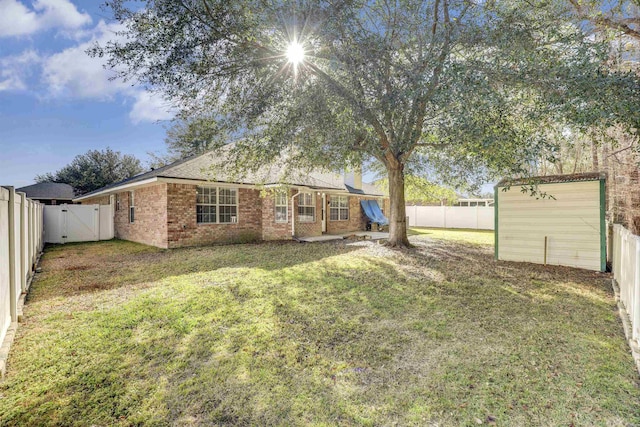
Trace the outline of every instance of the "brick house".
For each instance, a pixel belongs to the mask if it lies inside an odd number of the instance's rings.
[[[272,167],[242,178],[217,175],[212,178],[211,165],[218,160],[215,151],[176,162],[81,196],[73,200],[85,204],[113,204],[115,237],[164,248],[265,240],[281,240],[365,230],[368,221],[360,205],[361,199],[376,200],[384,212],[389,212],[389,199],[374,186],[363,182],[360,173],[344,174],[312,173],[284,179]]]

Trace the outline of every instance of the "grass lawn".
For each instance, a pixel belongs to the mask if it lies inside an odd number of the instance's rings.
[[[122,241],[48,247],[25,309],[25,318],[12,349],[6,379],[0,383],[0,426],[90,425],[294,425],[583,426],[640,426],[640,381],[625,342],[606,275],[586,271],[493,261],[490,234],[439,230],[420,230],[411,239],[417,248],[410,251],[393,251],[374,243],[272,243],[186,249],[167,251]],[[460,242],[468,238],[476,244]]]
[[[409,236],[423,235],[434,239],[456,241],[476,245],[494,245],[494,232],[486,230],[458,229],[429,228],[417,227],[411,227],[408,232]]]

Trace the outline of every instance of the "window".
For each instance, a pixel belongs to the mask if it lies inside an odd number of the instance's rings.
[[[380,208],[382,213],[384,214],[384,208],[385,204],[384,202],[384,198],[378,198],[377,202]]]
[[[315,199],[313,193],[301,193],[299,197],[298,210],[298,217],[300,222],[315,222]]]
[[[237,190],[233,189],[224,188],[220,188],[218,192],[219,223],[237,223]]]
[[[349,200],[347,196],[331,196],[330,201],[330,221],[344,221],[349,219]]]
[[[130,223],[134,223],[135,219],[135,204],[134,191],[130,191],[129,194],[129,219]]]
[[[197,187],[197,198],[196,202],[197,218],[197,223],[217,223],[217,188],[201,187]]]
[[[275,223],[287,223],[288,219],[288,196],[286,192],[282,191],[275,193]]]
[[[233,189],[213,187],[197,187],[196,206],[197,223],[237,223],[237,190]]]

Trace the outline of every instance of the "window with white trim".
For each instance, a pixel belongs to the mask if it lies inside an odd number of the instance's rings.
[[[222,188],[218,188],[218,193],[219,223],[237,223],[237,189]]]
[[[348,196],[331,196],[330,201],[330,221],[345,221],[349,219],[349,200]]]
[[[274,197],[275,201],[275,223],[288,223],[288,193],[284,191],[280,191],[275,193]]]
[[[237,223],[238,202],[237,189],[224,188],[218,187],[204,187],[198,186],[196,198],[196,215],[197,223],[216,223],[220,224],[227,223]]]
[[[315,222],[315,198],[313,193],[301,193],[299,197],[298,206],[298,218],[300,222]]]
[[[135,219],[135,204],[134,191],[129,191],[129,219],[130,223],[134,223]]]

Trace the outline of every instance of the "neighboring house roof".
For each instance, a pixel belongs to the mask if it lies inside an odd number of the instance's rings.
[[[587,181],[605,179],[607,174],[599,172],[590,172],[588,173],[583,173],[559,175],[541,176],[525,178],[502,179],[495,187],[500,187],[522,185],[534,185],[556,183]]]
[[[355,194],[378,196],[384,196],[384,192],[380,191],[376,186],[362,182],[362,189],[356,189],[346,184],[344,176],[335,173],[313,172],[309,173],[303,172],[296,173],[285,170],[284,165],[268,165],[253,173],[237,174],[232,174],[214,166],[224,163],[219,151],[212,151],[201,155],[193,156],[147,172],[83,195],[75,200],[80,200],[101,194],[106,194],[114,192],[123,187],[130,187],[164,179],[174,179],[190,181],[217,182],[250,185],[276,185],[280,184],[328,190],[343,191]]]
[[[34,199],[71,200],[75,197],[73,188],[70,184],[61,183],[43,182],[15,189],[18,192],[24,192],[28,198]]]

